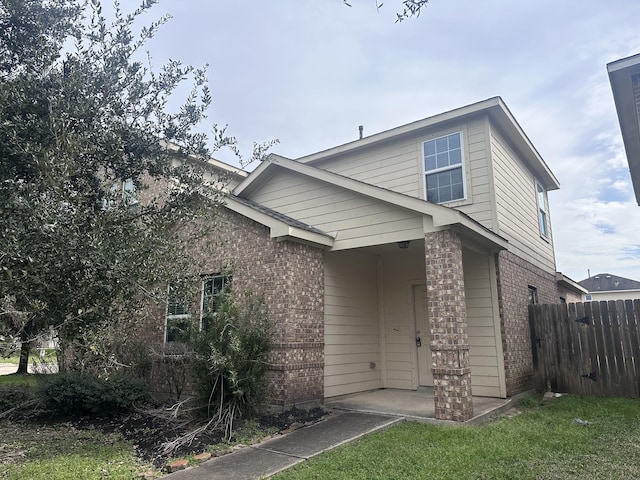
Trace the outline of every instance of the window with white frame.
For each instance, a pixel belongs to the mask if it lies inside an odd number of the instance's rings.
[[[538,221],[539,225],[540,235],[546,238],[550,237],[549,236],[548,225],[548,209],[546,199],[546,192],[543,186],[536,180],[536,191],[538,211]]]
[[[228,291],[231,283],[232,277],[227,275],[216,274],[205,277],[203,283],[201,309],[201,329],[206,329],[208,318],[215,314],[219,307],[221,296]]]
[[[442,203],[464,199],[465,195],[464,168],[462,141],[462,132],[447,135],[423,142],[423,151],[426,200],[433,203]]]
[[[165,343],[176,342],[184,343],[188,340],[189,332],[191,325],[191,317],[189,313],[189,303],[186,294],[175,284],[168,285],[168,292],[166,316],[165,339]]]

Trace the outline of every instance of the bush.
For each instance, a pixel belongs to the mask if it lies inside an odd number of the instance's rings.
[[[129,411],[137,404],[146,403],[147,395],[144,382],[137,378],[122,374],[103,379],[93,375],[76,372],[67,372],[54,375],[43,376],[37,390],[42,406],[46,409],[61,414],[102,414],[107,415]]]
[[[247,417],[255,413],[263,400],[266,383],[265,375],[268,367],[268,359],[271,346],[271,325],[263,298],[248,294],[239,299],[229,291],[222,295],[215,313],[204,319],[205,330],[196,335],[194,343],[195,358],[193,364],[196,393],[200,402],[213,424],[224,427],[227,435],[231,435],[234,419],[241,416]]]
[[[34,386],[29,384],[10,383],[8,384],[0,384],[0,413],[3,413],[14,408],[19,408],[28,402],[32,401],[36,398]]]

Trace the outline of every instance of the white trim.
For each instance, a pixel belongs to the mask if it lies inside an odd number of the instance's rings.
[[[427,175],[436,174],[461,168],[462,184],[463,188],[462,197],[440,202],[433,202],[442,205],[457,202],[462,202],[467,200],[467,163],[465,158],[466,152],[464,145],[466,138],[462,130],[455,131],[424,140],[420,142],[420,153],[423,181],[423,192],[425,201],[428,201],[427,182]],[[459,136],[461,161],[460,164],[451,165],[426,171],[426,164],[424,148],[426,143],[431,142],[437,142],[439,139],[451,136],[456,134]]]

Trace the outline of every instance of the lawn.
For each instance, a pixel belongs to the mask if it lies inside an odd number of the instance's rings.
[[[479,426],[442,426],[407,422],[383,432],[365,437],[354,443],[324,454],[301,464],[275,477],[277,480],[300,479],[543,479],[617,479],[640,478],[640,401],[628,399],[604,399],[569,396],[564,396],[543,407],[537,404],[538,397],[529,398],[522,407],[523,414]],[[581,424],[574,419],[587,420],[589,424]]]

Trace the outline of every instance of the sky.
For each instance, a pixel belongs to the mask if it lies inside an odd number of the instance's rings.
[[[196,66],[209,65],[208,74],[213,100],[208,121],[228,126],[228,132],[238,138],[241,148],[249,155],[254,141],[280,140],[271,151],[294,158],[357,139],[360,124],[369,135],[495,96],[500,95],[561,184],[560,190],[548,192],[557,269],[577,281],[602,272],[640,280],[640,207],[635,202],[606,67],[606,63],[640,52],[640,3],[636,0],[527,0],[432,0],[419,17],[395,24],[396,12],[401,10],[401,0],[388,0],[377,10],[375,0],[350,0],[351,8],[339,0],[203,0],[177,1],[163,0],[146,15],[150,20],[167,13],[173,17],[147,46],[156,66],[171,58]],[[138,0],[121,0],[124,7],[138,5]],[[223,151],[215,157],[233,162]]]

